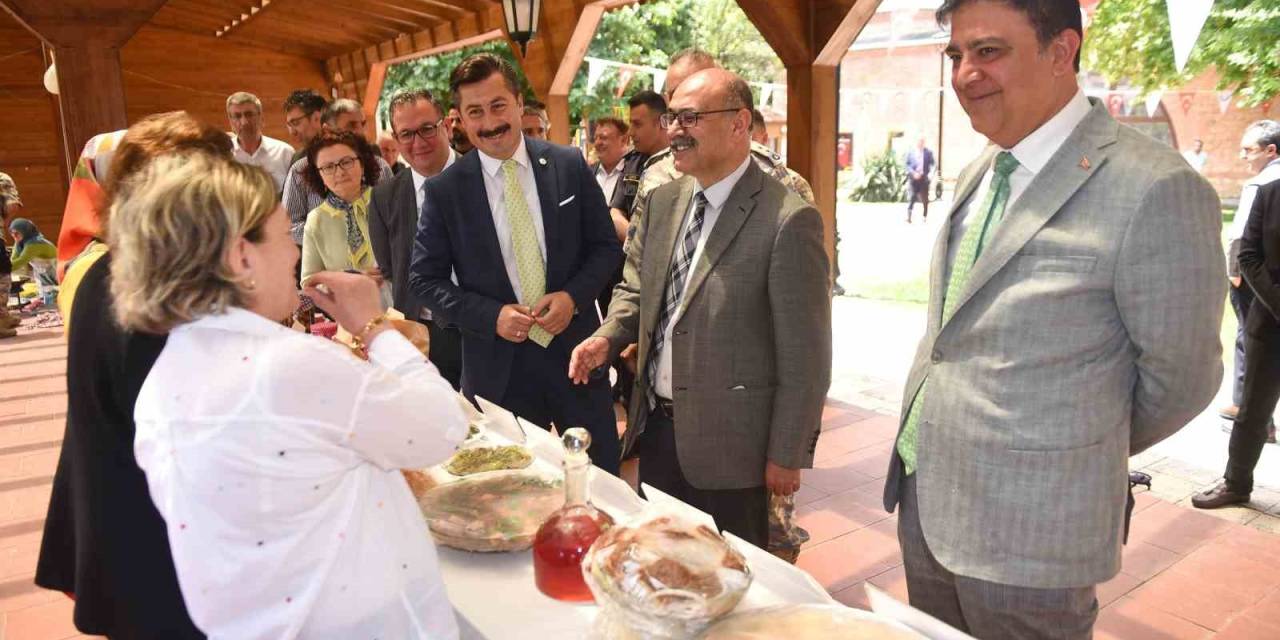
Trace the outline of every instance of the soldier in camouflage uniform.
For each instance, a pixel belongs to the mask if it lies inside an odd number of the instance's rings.
[[[643,215],[646,196],[659,186],[678,179],[683,175],[675,167],[673,157],[669,148],[649,158],[647,163],[633,204],[629,237],[636,227],[637,216]],[[811,205],[816,202],[811,188],[807,181],[797,173],[787,168],[781,157],[766,146],[753,142],[751,146],[751,157],[765,173],[777,179]]]
[[[12,268],[7,244],[3,239],[4,234],[0,232],[0,338],[12,337],[16,335],[16,327],[20,322],[18,317],[9,313],[8,302],[11,283],[10,275]],[[22,207],[22,202],[15,183],[9,175],[0,172],[0,216],[3,220],[0,229],[8,229],[8,219],[17,215]]]

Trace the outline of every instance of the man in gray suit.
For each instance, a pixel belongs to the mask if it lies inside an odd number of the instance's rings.
[[[911,604],[978,638],[1089,638],[1098,612],[1094,586],[1119,572],[1126,516],[1127,459],[1177,431],[1209,404],[1222,377],[1219,331],[1225,288],[1218,199],[1210,186],[1175,151],[1113,120],[1102,103],[1086,100],[1075,79],[1082,34],[1079,3],[1069,0],[946,0],[937,12],[940,23],[951,22],[952,84],[974,127],[994,143],[958,178],[956,199],[933,252],[927,330],[918,348],[904,394],[903,419],[885,487],[885,508],[900,507],[899,531]]]
[[[830,383],[831,316],[822,222],[817,210],[759,169],[750,157],[752,93],[746,83],[726,70],[712,69],[696,73],[680,84],[662,121],[670,134],[676,167],[685,176],[646,195],[645,214],[628,246],[623,282],[617,286],[605,324],[572,353],[568,375],[581,384],[628,345],[638,342],[638,372],[623,449],[640,455],[640,480],[710,513],[720,526],[763,548],[768,542],[768,494],[790,495],[799,488],[800,469],[811,466],[825,395]]]
[[[370,201],[368,225],[371,245],[382,276],[390,281],[394,306],[408,318],[424,324],[428,329],[430,341],[429,358],[455,389],[459,389],[462,367],[460,330],[435,320],[411,288],[409,282],[409,268],[419,217],[430,179],[454,163],[456,156],[449,144],[450,128],[439,100],[429,90],[410,90],[397,93],[388,104],[393,136],[410,168],[375,186]]]

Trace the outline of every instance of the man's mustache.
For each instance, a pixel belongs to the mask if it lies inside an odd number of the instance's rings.
[[[505,134],[512,128],[509,124],[504,124],[488,130],[482,129],[478,131],[478,137],[493,137]]]
[[[686,149],[695,147],[697,145],[697,141],[693,137],[686,135],[677,135],[669,139],[670,146],[674,149]]]

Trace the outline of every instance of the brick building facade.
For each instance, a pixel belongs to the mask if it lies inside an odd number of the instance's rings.
[[[962,168],[987,144],[986,138],[975,132],[950,87],[950,67],[942,53],[948,36],[935,24],[929,0],[885,2],[845,56],[840,69],[840,134],[853,138],[852,158],[856,167],[870,154],[883,152],[889,144],[902,153],[913,144],[921,134],[938,156],[943,179],[949,188]],[[1181,87],[1166,90],[1153,117],[1146,114],[1145,102],[1132,91],[1108,88],[1098,79],[1085,74],[1086,94],[1125,105],[1114,112],[1119,120],[1135,126],[1181,150],[1190,149],[1195,139],[1202,139],[1209,156],[1204,173],[1224,199],[1234,199],[1249,172],[1239,155],[1239,140],[1248,123],[1265,118],[1280,119],[1280,100],[1263,108],[1241,108],[1233,98],[1225,107],[1214,87],[1216,79],[1210,71]]]

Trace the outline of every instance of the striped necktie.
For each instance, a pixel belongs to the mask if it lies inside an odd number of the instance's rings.
[[[703,192],[699,192],[695,197],[695,205],[690,223],[683,236],[666,282],[663,303],[655,328],[646,368],[649,383],[647,389],[650,408],[656,407],[657,403],[656,384],[660,354],[665,344],[665,336],[667,328],[682,302],[683,295],[705,219],[705,209],[708,202]]]

